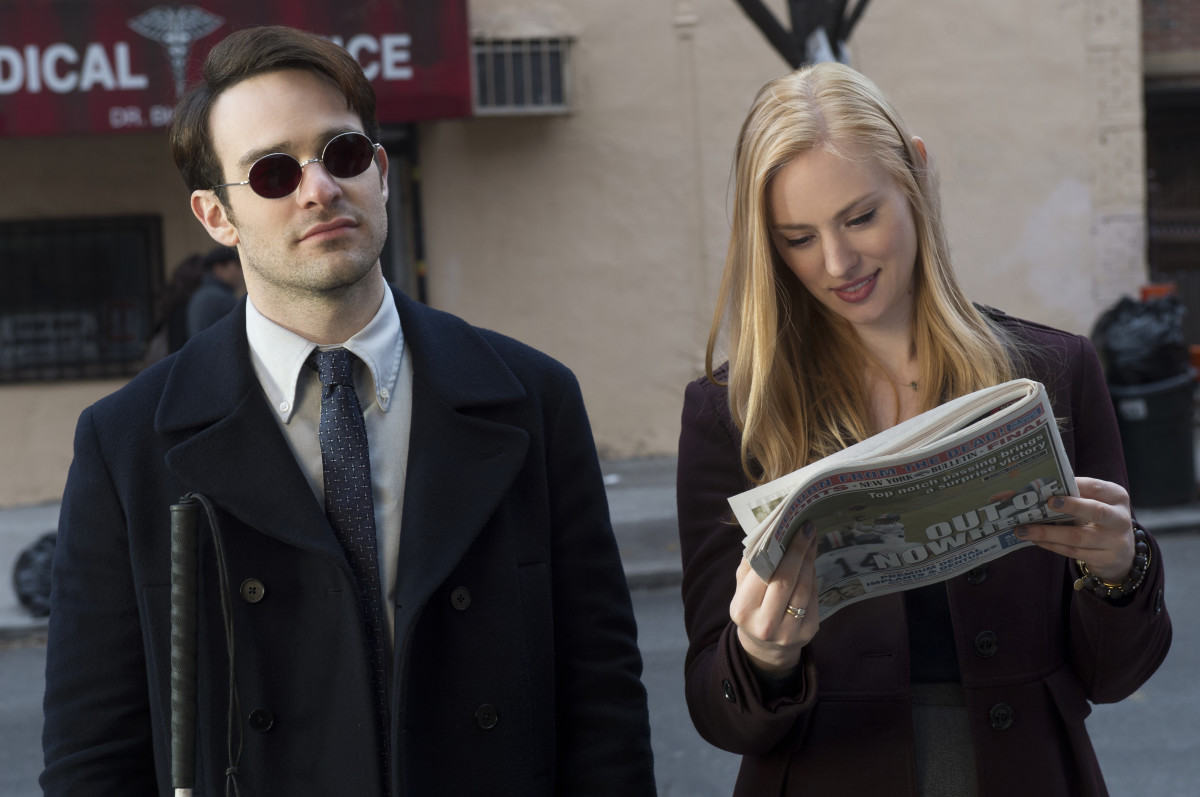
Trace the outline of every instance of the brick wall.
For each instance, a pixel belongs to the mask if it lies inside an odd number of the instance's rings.
[[[1146,54],[1151,55],[1200,50],[1200,0],[1141,0],[1143,21],[1143,46]]]

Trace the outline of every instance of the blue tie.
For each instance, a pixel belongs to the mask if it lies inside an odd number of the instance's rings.
[[[323,467],[326,514],[344,550],[355,576],[367,637],[375,698],[384,784],[388,782],[390,770],[389,763],[386,635],[378,560],[368,441],[362,412],[353,386],[353,363],[356,358],[344,348],[314,351],[310,359],[319,374],[322,390],[319,436]]]

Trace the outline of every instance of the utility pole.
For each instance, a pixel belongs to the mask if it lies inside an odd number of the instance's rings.
[[[753,21],[770,43],[793,68],[820,61],[839,61],[846,64],[848,57],[845,46],[854,28],[870,0],[856,0],[851,8],[851,0],[787,0],[791,29],[787,30],[761,0],[736,0],[748,17]]]

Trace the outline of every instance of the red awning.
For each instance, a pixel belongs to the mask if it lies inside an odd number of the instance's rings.
[[[0,136],[35,136],[69,134],[141,132],[167,126],[180,91],[197,77],[201,63],[211,47],[234,30],[264,24],[284,24],[309,30],[343,45],[356,57],[376,90],[379,120],[384,124],[469,116],[471,112],[469,58],[466,0],[327,0],[323,3],[288,0],[199,0],[193,4],[165,5],[155,0],[0,0]]]

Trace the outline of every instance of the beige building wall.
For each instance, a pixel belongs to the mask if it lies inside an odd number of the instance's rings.
[[[565,362],[579,377],[602,455],[618,457],[674,453],[684,384],[699,375],[728,236],[731,158],[737,129],[757,87],[788,69],[733,0],[471,0],[471,26],[481,36],[572,35],[573,111],[564,116],[472,119],[419,126],[430,304],[528,342]],[[1011,312],[1083,333],[1106,306],[1144,281],[1144,193],[1139,0],[1024,0],[966,4],[952,0],[872,0],[851,40],[851,62],[878,82],[927,142],[941,175],[953,253],[970,296]],[[166,268],[211,243],[187,209],[187,197],[159,134],[37,140],[0,139],[11,191],[0,194],[0,219],[161,213]],[[121,382],[0,385],[0,507],[60,498],[78,412]],[[768,0],[778,17],[786,19],[783,0]]]
[[[942,0],[917,4],[872,2],[853,41],[857,66],[876,78],[927,142],[941,173],[946,220],[955,260],[966,290],[973,299],[1076,332],[1087,333],[1101,311],[1145,280],[1144,166],[1140,50],[1140,7],[1137,0],[1080,0],[1049,4],[1035,0],[971,5],[969,14],[958,4]]]
[[[676,443],[683,385],[699,373],[728,231],[726,204],[732,147],[740,119],[759,85],[782,70],[782,64],[732,0],[689,2],[515,2],[511,0],[475,0],[471,20],[475,35],[499,38],[572,34],[573,110],[568,116],[476,119],[425,126],[420,144],[426,193],[430,301],[473,322],[515,336],[561,359],[579,375],[602,455],[631,456],[672,452]]]
[[[33,139],[0,139],[0,157],[3,161],[7,184],[19,188],[0,193],[0,218],[7,220],[161,214],[165,264],[168,269],[192,251],[204,251],[213,244],[188,210],[188,194],[168,154],[165,133],[154,134]],[[124,384],[122,379],[72,382],[28,383],[0,386],[0,507],[43,503],[60,499],[72,453],[72,444],[77,418],[85,407]]]
[[[733,0],[559,0],[473,0],[471,21],[476,35],[503,38],[564,33],[575,36],[573,111],[563,117],[478,119],[427,126],[421,140],[427,200],[431,303],[544,348],[573,368],[581,379],[601,453],[616,456],[671,453],[675,448],[683,385],[699,374],[727,239],[731,156],[738,127],[758,85],[788,69]],[[947,223],[958,268],[971,298],[1029,318],[1085,333],[1102,310],[1145,280],[1144,190],[1139,7],[1137,0],[1037,0],[968,4],[947,0],[871,1],[851,40],[851,63],[880,84],[927,143],[942,176]]]

